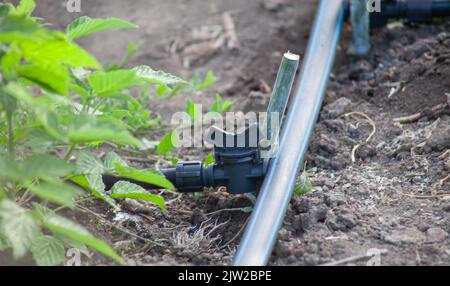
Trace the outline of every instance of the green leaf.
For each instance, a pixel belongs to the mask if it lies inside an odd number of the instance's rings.
[[[0,235],[0,252],[2,252],[7,249],[11,247],[11,246],[8,240],[1,234]]]
[[[71,174],[75,170],[74,166],[66,162],[55,157],[50,155],[43,155],[34,155],[26,159],[23,163],[24,179],[44,178],[53,177],[62,177]]]
[[[228,111],[234,103],[233,101],[228,100],[224,102],[219,94],[216,94],[216,99],[214,103],[212,105],[210,109],[211,112],[224,113]]]
[[[164,137],[157,146],[156,149],[157,153],[161,154],[166,155],[170,153],[178,147],[179,141],[178,133],[174,130],[173,130]]]
[[[43,222],[46,227],[55,233],[61,234],[73,239],[81,242],[105,255],[113,259],[119,263],[123,264],[124,262],[123,258],[120,256],[111,248],[104,242],[94,237],[91,233],[81,226],[72,221],[67,219],[60,216],[55,215],[45,219]]]
[[[111,172],[115,171],[115,164],[118,164],[122,166],[128,166],[127,164],[117,153],[113,152],[108,152],[105,157],[104,160],[104,167],[105,167],[107,171]]]
[[[13,250],[13,257],[16,259],[23,257],[28,250],[39,229],[35,221],[32,216],[28,214],[26,210],[22,208],[14,202],[9,200],[2,200],[0,203],[0,231],[10,243]]]
[[[234,102],[230,100],[227,100],[223,103],[222,108],[222,113],[226,113],[225,112],[229,111],[229,110],[232,106],[234,103]]]
[[[79,251],[89,257],[90,257],[90,253],[85,244],[79,241],[61,234],[58,234],[58,233],[54,235],[54,237],[63,242],[67,247],[72,248],[78,249]]]
[[[210,111],[213,112],[221,113],[222,111],[222,100],[220,96],[220,95],[217,94],[216,97],[216,99],[210,108]]]
[[[36,6],[36,4],[34,0],[21,0],[19,4],[16,8],[16,14],[20,15],[24,15],[29,16],[34,10]]]
[[[212,71],[208,71],[206,75],[204,81],[199,84],[195,86],[195,89],[201,91],[205,90],[206,89],[212,85],[217,81],[217,79]]]
[[[73,40],[93,34],[99,32],[108,30],[119,29],[131,29],[138,28],[138,26],[123,20],[115,18],[95,19],[90,18],[86,16],[84,16],[75,20],[69,24],[66,30],[66,35],[68,39]]]
[[[12,78],[17,75],[16,74],[18,65],[19,66],[21,58],[21,54],[17,44],[13,43],[9,47],[8,51],[1,57],[0,62],[0,66],[2,70],[2,72],[6,78]]]
[[[303,171],[299,179],[294,188],[294,194],[298,196],[302,196],[312,191],[313,188],[307,172],[306,171]]]
[[[115,70],[106,72],[100,71],[92,73],[88,75],[88,81],[95,94],[99,96],[110,93],[119,91],[123,89],[143,84],[144,83],[142,79],[136,76],[136,73],[132,70]]]
[[[69,86],[70,82],[70,76],[67,68],[63,66],[56,65],[52,65],[48,67],[43,67],[36,65],[27,65],[16,68],[20,76],[28,80],[45,89],[64,95],[68,93]]]
[[[45,36],[45,34],[37,22],[30,18],[26,16],[20,15],[8,15],[8,16],[0,18],[0,42],[22,42],[41,39]]]
[[[46,68],[46,67],[51,68],[56,64],[65,64],[74,67],[96,68],[100,68],[100,65],[95,58],[79,46],[64,39],[59,39],[55,40],[51,40],[35,42],[29,41],[21,44],[21,49],[26,60],[36,65]]]
[[[5,178],[13,180],[21,181],[23,178],[24,173],[22,170],[22,166],[16,162],[16,161],[9,158],[10,157],[1,156],[0,154],[0,178]]]
[[[168,85],[190,84],[190,83],[175,76],[164,72],[162,71],[156,71],[147,66],[138,66],[133,69],[133,70],[138,78],[145,80],[145,81],[153,84],[166,85]]]
[[[73,115],[73,119],[69,123],[67,127],[68,131],[67,136],[69,141],[73,144],[86,144],[96,142],[102,142],[107,141],[127,145],[139,146],[141,142],[132,136],[128,131],[123,123],[115,119],[104,116],[96,116],[91,114],[81,113],[83,114]]]
[[[206,167],[214,164],[215,163],[215,159],[213,154],[209,153],[206,160],[205,159],[204,166]]]
[[[139,181],[144,182],[165,188],[167,189],[174,190],[175,188],[171,182],[167,180],[165,176],[161,172],[154,170],[140,170],[129,167],[123,166],[116,163],[114,166],[119,176],[132,179]]]
[[[33,242],[31,246],[31,250],[33,257],[36,262],[38,266],[53,266],[58,265],[64,262],[65,258],[65,251],[63,243],[55,237],[47,236],[41,236],[36,238]]]
[[[75,183],[84,189],[92,193],[95,197],[104,201],[114,208],[118,208],[115,202],[105,191],[105,186],[101,174],[90,174],[82,176],[77,176],[71,179]]]
[[[103,174],[105,169],[103,164],[99,158],[93,153],[85,151],[81,151],[78,155],[75,163],[76,167],[77,174],[81,174],[85,175],[90,174]]]
[[[196,121],[200,121],[201,119],[201,110],[199,110],[199,106],[194,103],[191,99],[188,99],[187,104],[186,111],[191,118]]]
[[[43,199],[51,201],[64,206],[74,207],[75,203],[74,199],[81,195],[81,191],[75,187],[59,182],[50,181],[52,182],[45,182],[38,184],[33,184],[29,186],[29,190]]]
[[[165,201],[163,197],[157,195],[151,194],[141,187],[135,184],[129,182],[123,181],[118,181],[111,189],[111,198],[127,198],[131,199],[148,201],[153,203],[159,207],[166,216],[167,214],[167,210],[165,206]]]

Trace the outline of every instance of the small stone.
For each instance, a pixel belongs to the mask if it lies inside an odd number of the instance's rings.
[[[432,131],[431,135],[427,141],[427,146],[434,150],[441,151],[450,148],[450,124],[448,121],[442,120],[440,124]]]
[[[346,97],[342,97],[324,107],[325,114],[325,118],[326,117],[330,119],[336,118],[351,110],[352,105],[352,101]]]
[[[427,230],[426,235],[427,235],[426,242],[428,243],[432,243],[444,241],[448,237],[448,233],[442,229],[440,228],[431,228]]]
[[[341,210],[334,211],[330,211],[327,213],[326,222],[327,227],[335,231],[345,231],[352,228],[357,225],[356,224],[356,219],[355,215],[347,210],[343,209],[339,209]]]
[[[401,229],[395,230],[391,233],[387,234],[383,236],[383,240],[389,243],[397,245],[404,244],[417,244],[421,243],[425,241],[425,235],[416,228],[407,228],[405,229]]]

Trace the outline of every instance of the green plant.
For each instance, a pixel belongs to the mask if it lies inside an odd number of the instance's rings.
[[[102,161],[93,154],[85,151],[79,153],[74,165],[70,160],[74,151],[100,145],[107,141],[121,147],[142,145],[134,134],[159,123],[146,108],[142,98],[148,95],[148,84],[154,85],[157,89],[173,90],[188,83],[175,76],[143,66],[127,69],[123,67],[138,48],[131,44],[122,63],[104,69],[92,55],[76,44],[74,40],[99,32],[114,29],[134,29],[135,25],[115,18],[97,19],[82,17],[72,22],[64,33],[49,30],[39,20],[30,16],[36,4],[33,0],[21,0],[19,5],[0,4],[0,251],[11,248],[15,259],[21,258],[30,250],[38,265],[55,265],[63,262],[65,248],[77,248],[84,252],[87,245],[121,264],[124,260],[103,241],[97,239],[81,226],[63,217],[58,213],[65,208],[74,208],[85,199],[100,198],[115,208],[115,199],[129,198],[149,201],[159,206],[165,214],[164,198],[151,194],[134,184],[119,182],[107,193],[101,177],[104,172],[141,180],[169,189],[174,187],[157,170],[137,170],[130,167],[115,153],[108,153]],[[141,87],[140,96],[133,96],[129,88]],[[71,180],[81,187],[66,183]]]
[[[306,170],[306,164],[305,162],[305,167],[302,173],[298,179],[294,188],[294,195],[301,196],[303,196],[312,191],[313,191],[313,187],[309,178],[309,175]]]
[[[212,112],[216,112],[222,114],[227,112],[231,108],[234,103],[233,101],[229,100],[227,100],[223,101],[222,97],[218,94],[216,94],[216,99],[215,101],[210,108],[211,113]]]

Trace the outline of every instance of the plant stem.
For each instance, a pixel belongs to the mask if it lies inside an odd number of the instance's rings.
[[[72,144],[69,148],[64,158],[65,161],[68,161],[70,158],[76,146],[75,144]]]

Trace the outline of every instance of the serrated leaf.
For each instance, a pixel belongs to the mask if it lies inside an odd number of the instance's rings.
[[[113,152],[108,152],[105,157],[103,162],[104,166],[107,171],[112,172],[115,170],[115,164],[118,164],[124,166],[128,166],[128,165],[117,153]]]
[[[55,237],[47,236],[41,236],[36,238],[33,242],[31,246],[31,250],[33,257],[36,262],[38,266],[53,266],[61,264],[65,259],[65,252],[63,243]]]
[[[28,250],[39,229],[38,226],[32,216],[28,214],[26,210],[22,208],[14,202],[9,200],[2,200],[0,203],[0,231],[10,243],[13,250],[13,257],[16,259],[23,257]]]
[[[160,154],[166,155],[170,153],[178,147],[179,141],[178,133],[176,131],[172,131],[166,135],[160,142],[156,147],[156,151]]]
[[[138,26],[123,20],[115,18],[111,18],[99,19],[101,18],[94,19],[84,16],[75,20],[69,24],[66,30],[66,35],[68,39],[73,40],[83,37],[85,37],[95,33],[108,30],[119,29],[130,29],[137,28]]]
[[[138,78],[145,80],[147,82],[155,84],[164,85],[165,85],[191,84],[190,83],[175,76],[164,72],[162,71],[156,71],[147,66],[138,66],[133,69]]]
[[[91,87],[97,96],[101,96],[114,92],[121,91],[122,89],[129,88],[134,86],[144,84],[143,80],[136,76],[136,73],[132,70],[115,70],[106,72],[100,71],[92,73],[88,75],[88,81]]]
[[[111,189],[111,198],[127,198],[131,199],[148,201],[153,203],[158,206],[165,215],[167,215],[167,210],[165,206],[165,201],[163,197],[157,195],[151,194],[141,187],[135,184],[129,182],[123,181],[118,181]]]
[[[92,193],[95,197],[104,201],[114,208],[118,208],[115,202],[105,191],[105,186],[101,174],[87,174],[89,175],[77,176],[71,179],[75,183],[84,189]]]
[[[104,242],[96,238],[88,231],[83,227],[68,219],[56,215],[47,218],[43,221],[44,225],[49,229],[55,233],[58,233],[79,241],[94,249],[107,256],[122,264],[124,261],[122,257],[118,255],[115,251]]]
[[[76,167],[77,174],[81,174],[85,175],[92,174],[100,174],[104,173],[104,166],[100,159],[93,153],[85,151],[81,151],[78,155],[75,163]]]
[[[123,166],[116,163],[114,166],[119,176],[132,179],[143,182],[162,187],[167,189],[174,190],[175,188],[171,182],[167,180],[165,176],[161,172],[154,170],[140,170],[129,167]]]
[[[59,182],[54,182],[45,182],[38,184],[33,184],[28,187],[30,191],[43,199],[62,205],[66,206],[71,207],[75,206],[75,202],[74,199],[80,195],[81,195],[81,191],[75,187]]]

